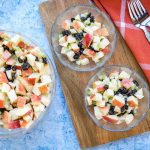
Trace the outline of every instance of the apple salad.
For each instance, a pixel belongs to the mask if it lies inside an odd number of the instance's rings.
[[[63,31],[59,34],[59,44],[61,47],[61,54],[65,55],[69,60],[69,61],[74,62],[78,65],[86,65],[92,61],[96,63],[100,62],[103,57],[109,53],[108,45],[110,43],[108,38],[109,34],[108,31],[105,26],[98,22],[94,16],[90,13],[85,13],[76,16],[73,18],[64,21],[62,24]]]
[[[119,124],[124,122],[127,124],[131,123],[138,109],[138,104],[140,100],[144,97],[142,88],[139,88],[139,83],[135,80],[133,80],[127,72],[123,71],[117,72],[119,71],[115,71],[108,75],[104,74],[106,73],[100,75],[98,80],[93,83],[92,87],[88,88],[88,96],[86,97],[87,103],[90,107],[91,105],[94,110],[94,113],[95,117],[99,120],[103,119],[107,122],[114,124]]]
[[[17,35],[11,36],[5,33],[0,33],[0,126],[9,129],[24,128],[28,128],[33,122],[46,108],[50,102],[50,93],[52,86],[51,71],[46,56],[42,53],[38,47],[30,45],[29,43],[25,42],[21,36]]]

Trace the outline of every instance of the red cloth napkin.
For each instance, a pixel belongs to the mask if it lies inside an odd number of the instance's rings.
[[[109,15],[112,19],[120,31],[122,35],[129,47],[133,53],[139,64],[143,70],[149,81],[150,83],[150,44],[147,40],[142,30],[141,30],[137,28],[133,25],[129,16],[129,14],[127,6],[127,0],[93,0],[94,3],[102,10],[109,14]],[[142,3],[149,13],[150,15],[150,0],[141,0]]]

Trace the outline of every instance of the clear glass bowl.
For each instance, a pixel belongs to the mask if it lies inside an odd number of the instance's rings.
[[[145,118],[146,115],[149,109],[150,105],[150,96],[148,84],[144,80],[137,72],[132,69],[131,69],[127,67],[116,65],[111,65],[101,68],[99,72],[98,72],[91,78],[86,87],[84,95],[84,104],[87,112],[91,118],[97,126],[110,131],[126,131],[131,129],[139,124],[143,118]],[[88,106],[86,99],[87,95],[87,91],[89,87],[91,87],[93,82],[97,80],[98,80],[98,76],[101,74],[106,73],[106,75],[110,75],[109,74],[114,71],[125,71],[130,74],[131,74],[131,78],[137,80],[140,88],[143,88],[144,98],[140,100],[139,101],[139,107],[136,114],[134,119],[131,123],[127,125],[125,122],[120,124],[112,124],[105,121],[101,119],[101,120],[96,119],[95,114],[94,116],[94,111],[93,106]]]
[[[19,136],[26,133],[30,132],[31,130],[32,129],[39,123],[46,114],[50,108],[51,103],[53,98],[55,94],[55,88],[56,84],[55,73],[54,68],[50,59],[46,53],[40,48],[43,53],[47,56],[48,63],[51,71],[51,77],[53,82],[52,86],[52,90],[50,92],[50,103],[48,107],[46,107],[46,109],[41,113],[37,119],[33,121],[33,122],[30,126],[29,128],[23,128],[13,129],[11,130],[0,127],[0,138],[8,138],[16,136]],[[11,36],[18,35],[19,35],[28,43],[34,46],[38,46],[35,41],[28,37],[19,33],[14,32],[12,31],[0,30],[0,32],[2,32],[6,33]]]
[[[52,48],[56,54],[59,60],[62,64],[70,69],[77,71],[90,71],[94,70],[99,67],[102,67],[110,58],[115,50],[116,46],[116,33],[115,28],[111,20],[110,21],[110,17],[95,7],[93,6],[87,5],[83,5],[79,4],[81,5],[76,5],[71,7],[67,9],[59,15],[58,16],[55,21],[52,27],[51,32],[51,44]],[[99,19],[98,21],[99,21],[106,26],[110,35],[109,38],[110,43],[108,47],[110,51],[111,52],[103,57],[99,63],[95,63],[92,61],[90,61],[90,63],[84,66],[77,65],[75,62],[70,62],[67,57],[61,54],[61,46],[59,46],[59,35],[63,29],[62,29],[61,25],[64,20],[69,19],[70,19],[78,14],[81,14],[87,12],[91,12],[95,17]]]

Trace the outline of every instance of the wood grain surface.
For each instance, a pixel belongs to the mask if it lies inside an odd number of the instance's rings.
[[[52,49],[51,52],[52,52],[57,69],[63,90],[66,100],[76,132],[81,148],[85,148],[94,146],[107,143],[112,141],[131,136],[145,132],[150,130],[150,114],[148,114],[146,119],[145,119],[136,127],[129,131],[125,132],[111,132],[97,127],[89,117],[84,107],[83,102],[83,97],[84,89],[87,83],[93,74],[95,74],[99,69],[95,71],[87,73],[81,73],[70,70],[66,68],[59,62],[54,53]],[[56,0],[52,1],[49,1],[45,2],[40,5],[40,12],[45,26],[48,39],[50,42],[50,30],[56,16],[66,8],[74,4],[84,3],[88,3],[88,1],[86,0]],[[135,59],[130,50],[125,43],[119,32],[117,32],[117,45],[116,50],[109,62],[105,65],[112,64],[120,64],[131,67],[137,71],[145,78],[141,69],[137,63]]]

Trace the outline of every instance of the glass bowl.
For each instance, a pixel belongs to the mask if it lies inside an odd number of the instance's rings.
[[[126,131],[131,129],[139,124],[143,118],[145,118],[146,115],[149,109],[150,105],[150,96],[148,84],[144,80],[137,72],[132,69],[131,69],[127,67],[116,65],[111,65],[101,68],[99,72],[98,72],[91,78],[86,87],[84,95],[84,104],[87,112],[90,117],[94,122],[97,126],[107,130],[115,132],[118,131]],[[112,124],[105,121],[101,119],[102,120],[99,120],[95,117],[94,112],[93,106],[88,106],[86,99],[87,95],[87,91],[89,87],[91,87],[93,82],[97,80],[98,80],[98,76],[104,73],[107,75],[114,71],[125,71],[131,75],[131,78],[137,80],[139,84],[139,88],[143,88],[144,99],[139,100],[139,107],[136,114],[135,115],[134,120],[129,124],[128,125],[124,122],[120,124]]]
[[[39,123],[46,114],[50,108],[51,103],[53,98],[55,94],[55,88],[56,84],[55,73],[54,68],[50,59],[46,53],[40,48],[41,51],[46,55],[48,62],[51,72],[51,75],[50,75],[53,82],[52,86],[52,90],[50,92],[50,103],[46,108],[39,116],[36,120],[34,120],[32,124],[28,127],[30,128],[24,128],[10,129],[12,130],[8,129],[7,129],[0,127],[0,138],[10,138],[15,136],[19,136],[29,132]],[[28,37],[19,33],[14,32],[12,31],[0,30],[0,32],[3,32],[8,34],[9,36],[20,35],[25,41],[33,46],[38,46],[35,41]]]
[[[90,71],[94,70],[99,67],[102,67],[110,58],[115,50],[116,46],[116,33],[115,28],[111,20],[110,21],[110,17],[95,7],[94,6],[84,5],[83,5],[79,4],[81,5],[76,5],[69,8],[62,12],[56,19],[52,27],[51,32],[51,44],[52,48],[57,56],[57,57],[62,64],[72,70],[77,71],[83,72],[84,71]],[[67,57],[61,54],[61,46],[59,46],[59,35],[63,29],[62,29],[61,25],[64,20],[69,19],[70,19],[78,14],[81,14],[86,12],[91,12],[101,23],[105,25],[108,30],[109,34],[110,34],[108,40],[109,38],[110,43],[108,47],[108,48],[110,51],[110,53],[104,56],[99,63],[96,63],[92,61],[90,61],[90,63],[84,66],[77,65],[75,62],[70,62]]]

